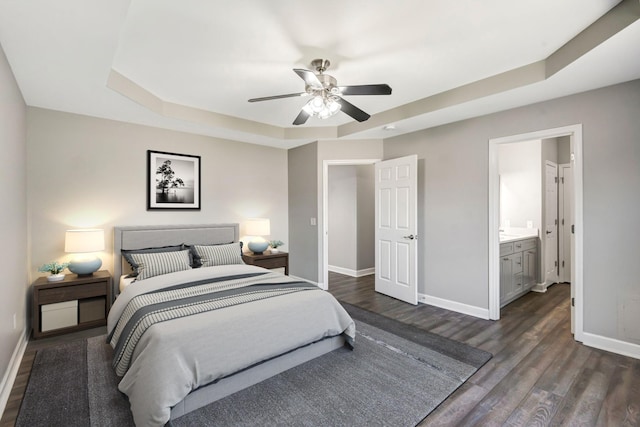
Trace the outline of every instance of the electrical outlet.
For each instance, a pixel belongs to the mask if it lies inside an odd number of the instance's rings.
[[[314,217],[310,218],[310,225],[312,226],[316,226],[317,224],[316,218],[312,218]]]
[[[13,316],[13,329],[15,330],[17,327],[17,320],[16,313],[14,313]]]

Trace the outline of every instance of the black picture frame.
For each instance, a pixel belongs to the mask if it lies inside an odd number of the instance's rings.
[[[148,150],[147,155],[147,210],[201,210],[201,160],[200,156]]]

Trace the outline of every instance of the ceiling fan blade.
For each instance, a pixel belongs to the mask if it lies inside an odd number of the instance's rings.
[[[303,69],[294,69],[293,71],[297,74],[304,80],[306,85],[318,89],[323,89],[323,85],[317,77],[316,74],[309,70]]]
[[[305,110],[301,110],[297,117],[296,118],[293,122],[293,125],[301,125],[305,123],[307,123],[306,122],[310,116]]]
[[[389,95],[392,93],[392,89],[389,85],[385,84],[375,84],[373,85],[366,85],[344,86],[339,86],[338,88],[342,95]]]
[[[341,111],[347,114],[359,122],[367,121],[370,117],[370,115],[347,101],[342,98],[338,97],[337,101],[341,106]]]
[[[272,96],[257,98],[253,98],[248,100],[248,102],[257,102],[269,100],[279,99],[283,98],[298,97],[305,96],[309,95],[305,92],[301,92],[303,93],[297,93],[287,94]]]

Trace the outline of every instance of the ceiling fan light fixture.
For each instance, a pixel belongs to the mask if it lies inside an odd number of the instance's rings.
[[[326,119],[334,115],[340,111],[341,105],[335,96],[328,96],[324,93],[322,94],[318,94],[311,99],[302,109],[308,114],[322,119]]]
[[[249,99],[249,102],[254,102],[272,100],[297,96],[307,96],[312,97],[303,107],[292,123],[294,125],[304,125],[311,116],[325,120],[341,111],[359,122],[368,120],[370,115],[344,99],[343,96],[354,95],[391,95],[392,89],[388,84],[374,84],[350,86],[337,86],[337,80],[332,76],[324,73],[331,63],[327,59],[314,59],[311,68],[315,68],[316,72],[306,69],[294,68],[293,70],[305,83],[305,91],[301,93],[294,93]]]
[[[325,103],[323,97],[319,95],[317,95],[311,100],[310,105],[313,112],[313,113],[318,114],[322,112],[325,108]]]

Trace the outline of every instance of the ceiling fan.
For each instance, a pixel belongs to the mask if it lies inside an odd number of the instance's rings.
[[[357,95],[391,95],[392,89],[388,84],[382,84],[347,86],[338,86],[335,77],[323,73],[330,65],[330,61],[325,59],[316,59],[311,62],[311,66],[316,69],[317,74],[312,71],[304,69],[294,69],[292,70],[305,81],[305,92],[279,95],[249,99],[248,102],[255,102],[301,96],[312,96],[311,100],[307,102],[293,122],[293,126],[305,124],[309,117],[314,116],[325,119],[341,111],[360,122],[366,121],[371,116],[367,113],[345,100],[342,96]]]

